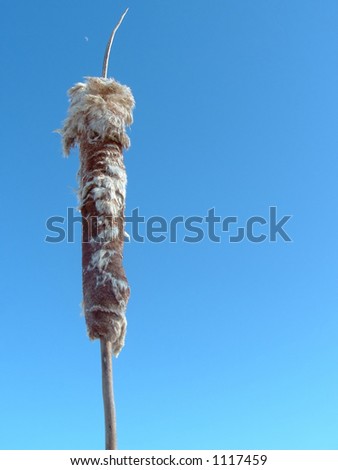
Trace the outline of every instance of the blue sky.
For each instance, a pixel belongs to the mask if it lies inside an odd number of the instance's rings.
[[[79,231],[74,243],[45,243],[47,218],[67,215],[67,208],[76,206],[77,151],[64,160],[59,136],[51,131],[61,127],[68,108],[66,90],[85,76],[99,76],[106,42],[123,9],[131,8],[117,35],[112,52],[109,75],[132,88],[137,104],[130,134],[132,146],[125,156],[128,174],[127,215],[137,206],[144,217],[205,216],[212,207],[220,217],[237,216],[241,225],[254,214],[267,218],[270,206],[276,206],[279,215],[293,215],[285,227],[292,241],[230,243],[224,233],[219,244],[205,239],[199,243],[170,243],[132,242],[125,246],[125,266],[132,291],[129,307],[126,346],[114,364],[119,448],[124,449],[337,449],[338,417],[337,213],[338,87],[338,5],[336,1],[290,0],[151,0],[43,1],[3,0],[0,33],[2,68],[0,96],[2,108],[2,249],[0,354],[1,360],[0,449],[103,449],[104,435],[98,342],[89,342],[81,313],[81,248]],[[257,234],[266,229],[256,225]]]

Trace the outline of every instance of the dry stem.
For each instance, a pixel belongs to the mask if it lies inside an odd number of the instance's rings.
[[[113,42],[115,35],[123,20],[129,9],[128,7],[122,15],[119,21],[115,27],[112,32],[105,51],[105,54],[103,62],[102,75],[103,78],[107,78],[108,66],[110,53]]]
[[[105,423],[105,450],[117,450],[116,420],[115,407],[114,399],[113,386],[112,356],[112,346],[111,342],[104,339],[100,339],[101,349],[102,380],[102,387],[104,407]]]

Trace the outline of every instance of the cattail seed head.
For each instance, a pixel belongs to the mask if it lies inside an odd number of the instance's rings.
[[[71,148],[78,144],[80,151],[79,189],[78,193],[83,224],[82,240],[83,303],[89,338],[102,338],[112,342],[114,355],[118,355],[124,344],[127,321],[125,316],[130,290],[122,263],[124,239],[124,218],[126,187],[127,180],[122,151],[131,145],[125,129],[133,122],[132,112],[135,104],[131,90],[112,79],[89,77],[85,83],[78,83],[69,90],[70,102],[68,116],[61,131],[65,156],[69,154]]]

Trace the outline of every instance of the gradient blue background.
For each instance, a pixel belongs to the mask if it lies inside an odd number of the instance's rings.
[[[99,75],[107,38],[126,5],[131,8],[116,38],[109,70],[111,76],[132,87],[137,103],[135,122],[130,131],[132,146],[125,157],[128,174],[127,214],[137,206],[144,216],[204,215],[213,206],[219,216],[237,215],[242,222],[252,215],[268,216],[268,206],[277,205],[279,215],[293,215],[286,227],[294,242],[228,244],[226,236],[218,243],[131,243],[125,249],[125,267],[133,291],[127,312],[129,324],[125,348],[114,364],[119,447],[125,449],[338,449],[337,181],[338,119],[338,3],[333,0],[127,0],[48,0],[2,0],[0,26],[1,69],[1,141],[2,247],[0,355],[0,449],[103,449],[104,439],[99,342],[89,342],[79,308],[82,297],[80,229],[75,243],[46,244],[46,219],[52,215],[66,216],[67,207],[76,207],[77,151],[67,160],[62,157],[60,137],[51,132],[61,126],[67,112],[67,89],[85,76]]]

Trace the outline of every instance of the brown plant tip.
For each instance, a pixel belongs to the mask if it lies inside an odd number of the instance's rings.
[[[125,129],[133,122],[132,113],[135,103],[130,89],[111,79],[91,77],[84,83],[79,83],[70,90],[70,103],[69,112],[62,131],[64,151],[67,156],[72,146],[80,146],[79,199],[83,223],[82,262],[83,288],[83,304],[89,337],[93,339],[104,339],[111,342],[113,353],[118,355],[124,344],[127,323],[125,313],[130,294],[130,290],[122,263],[124,239],[124,216],[127,178],[122,151],[131,145]]]

